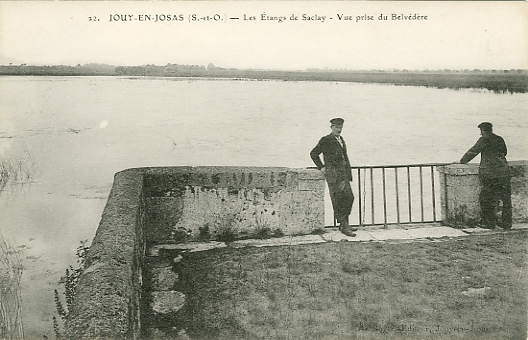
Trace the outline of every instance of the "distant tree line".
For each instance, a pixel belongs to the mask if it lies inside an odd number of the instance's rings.
[[[168,64],[164,66],[159,66],[150,64],[138,66],[118,66],[103,64],[90,64],[71,66],[62,65],[44,66],[39,66],[22,64],[20,65],[0,65],[0,75],[36,75],[59,76],[200,76],[213,75],[218,72],[226,70],[225,68],[216,67],[211,63],[207,67],[199,65],[190,65]]]
[[[115,66],[102,64],[91,64],[72,66],[61,65],[45,66],[39,66],[22,64],[20,65],[4,65],[0,66],[0,75],[27,75],[50,76],[79,76],[86,75],[84,76],[107,75],[115,75]]]
[[[505,70],[481,70],[477,69],[451,70],[447,69],[437,70],[400,70],[396,69],[388,70],[377,70],[309,69],[302,71],[281,71],[223,68],[210,64],[206,67],[199,65],[182,65],[170,63],[164,66],[151,65],[131,66],[117,66],[102,64],[90,64],[71,66],[58,65],[54,66],[12,65],[0,65],[0,75],[25,76],[111,76],[192,77],[225,78],[263,80],[305,81],[323,81],[375,83],[457,89],[470,88],[481,88],[496,92],[524,93],[528,92],[528,70],[515,69]]]
[[[39,66],[23,64],[19,65],[0,65],[0,75],[97,75],[120,76],[124,75],[133,76],[180,76],[183,74],[201,74],[205,75],[210,74],[230,72],[255,72],[256,70],[249,70],[229,69],[218,67],[211,63],[207,67],[200,65],[192,65],[168,64],[164,66],[154,65],[150,64],[138,66],[117,66],[104,64],[90,63],[90,64],[71,66],[61,65]],[[341,69],[327,69],[309,68],[304,71],[294,71],[297,72],[321,72],[326,73],[330,72],[349,73],[459,73],[488,74],[527,74],[528,70],[518,69],[501,70],[459,69],[452,70],[448,69],[431,70],[427,69],[422,70],[392,69],[388,70],[380,69],[359,70]],[[292,71],[283,71],[288,73]]]
[[[334,72],[357,73],[422,73],[432,73],[436,74],[441,73],[462,73],[485,74],[502,74],[500,73],[509,74],[527,74],[528,70],[518,69],[510,69],[506,70],[502,69],[483,69],[485,70],[477,69],[435,69],[431,70],[429,69],[418,70],[396,69],[385,70],[383,69],[356,70],[344,69],[327,69],[309,68],[305,71],[312,72]]]

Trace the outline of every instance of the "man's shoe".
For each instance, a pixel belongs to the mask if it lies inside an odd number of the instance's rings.
[[[353,232],[354,230],[354,228],[348,225],[346,226],[340,226],[340,231],[345,235],[350,237],[354,237],[357,235]],[[356,228],[355,228],[356,230],[358,229]]]
[[[491,225],[479,225],[478,227],[485,229],[494,230],[495,228],[495,226]]]
[[[512,222],[510,221],[504,221],[501,219],[498,224],[499,227],[505,230],[511,230],[512,228]]]
[[[357,231],[358,229],[357,227],[353,227],[351,226],[347,223],[340,223],[339,228],[341,231],[341,228],[346,228],[348,227],[353,233],[353,231]]]

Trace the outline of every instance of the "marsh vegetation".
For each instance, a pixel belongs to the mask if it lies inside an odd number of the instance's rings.
[[[8,154],[4,156],[0,156],[0,193],[4,190],[9,183],[15,183],[22,184],[30,182],[33,179],[35,171],[35,165],[32,159],[30,150],[26,147],[21,152]]]
[[[23,266],[19,251],[12,243],[5,238],[0,228],[0,339],[22,339],[24,335],[22,320],[21,279],[23,271]],[[33,176],[35,167],[31,159],[31,155],[29,149],[25,148],[20,154],[14,155],[10,155],[0,158],[0,195],[10,183],[24,183],[30,181]]]
[[[23,268],[18,251],[4,237],[0,229],[0,339],[22,339],[24,336],[21,314],[21,290],[20,284]]]

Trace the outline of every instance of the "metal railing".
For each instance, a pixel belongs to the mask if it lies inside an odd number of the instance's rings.
[[[353,179],[352,186],[355,198],[350,223],[354,225],[378,225],[441,222],[439,175],[436,168],[447,163],[426,163],[424,164],[365,166],[352,166]]]

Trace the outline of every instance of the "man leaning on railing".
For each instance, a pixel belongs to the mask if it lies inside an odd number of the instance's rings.
[[[459,161],[454,163],[466,164],[480,153],[481,159],[479,169],[479,175],[481,186],[479,201],[481,209],[482,228],[494,229],[497,224],[496,210],[498,209],[499,200],[502,201],[502,211],[499,226],[506,230],[511,229],[512,225],[511,180],[511,170],[506,159],[507,148],[503,138],[493,133],[492,124],[488,122],[484,122],[478,125],[480,129],[481,135],[474,146],[469,149]]]

